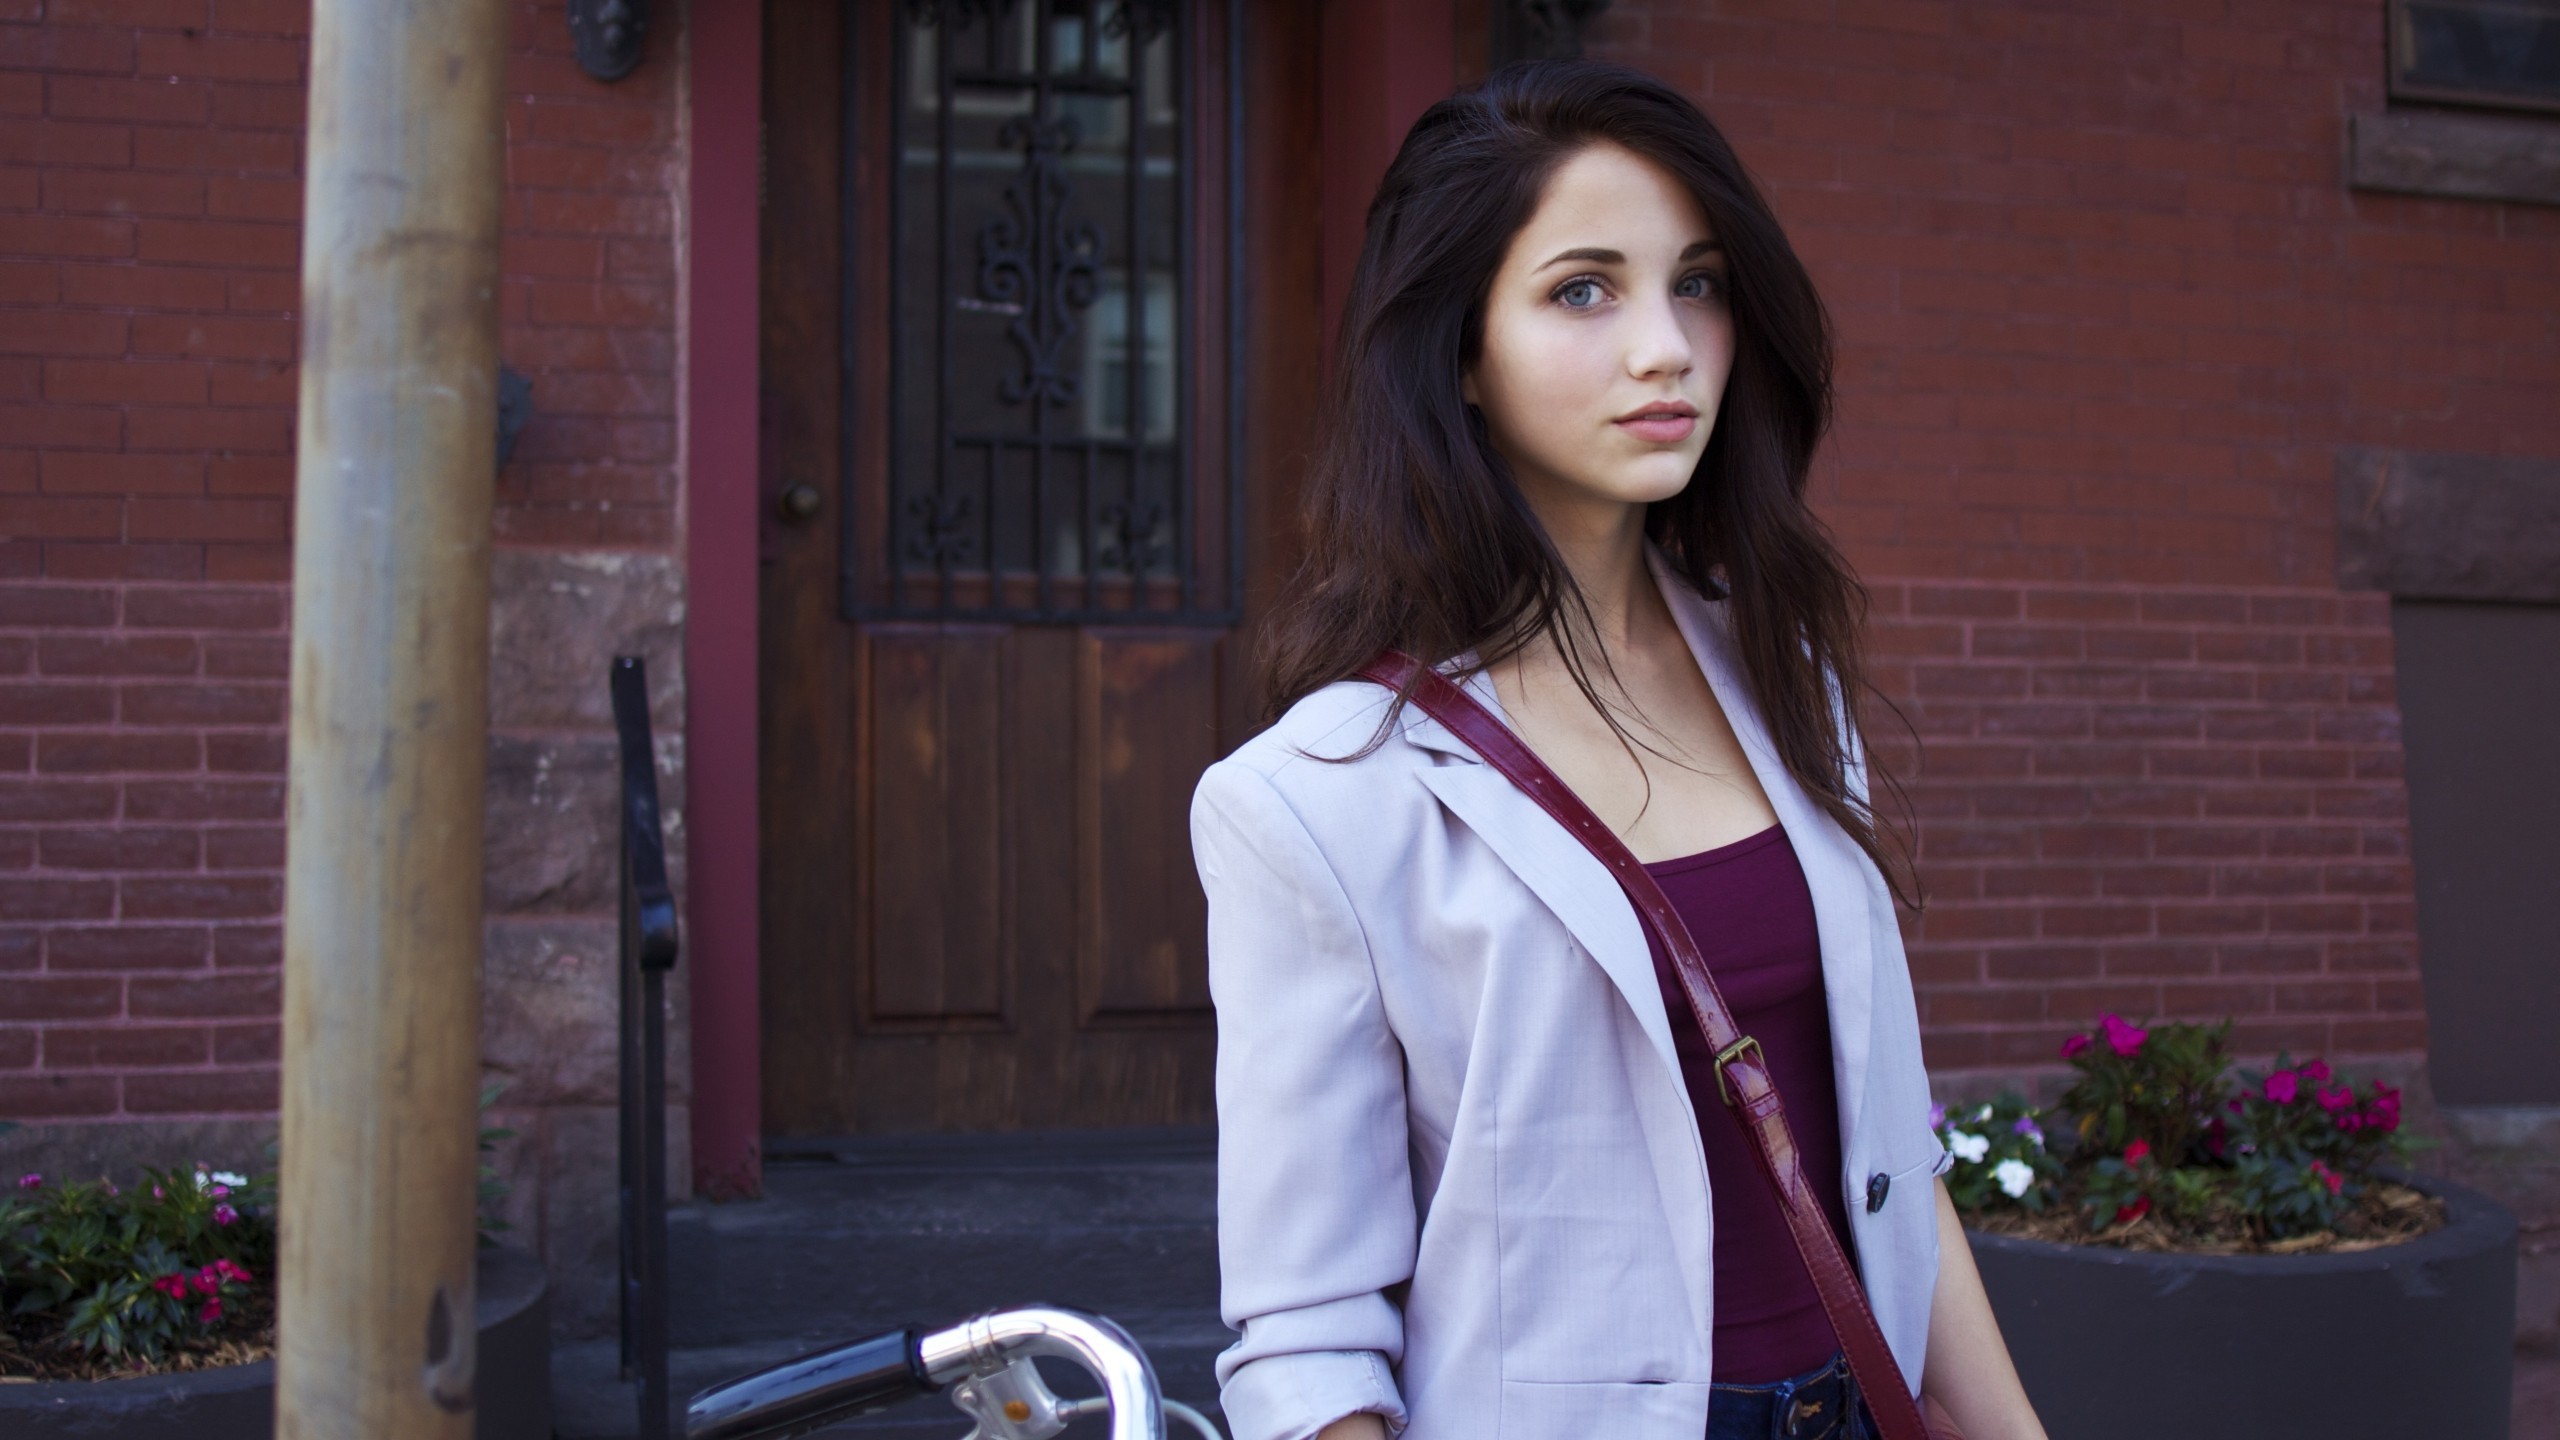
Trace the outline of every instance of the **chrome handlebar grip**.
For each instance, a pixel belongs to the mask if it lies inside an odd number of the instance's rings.
[[[1167,1440],[1158,1384],[1144,1351],[1119,1326],[1106,1318],[1061,1308],[1034,1306],[983,1314],[955,1327],[923,1334],[906,1328],[796,1359],[695,1394],[686,1409],[686,1440],[780,1440],[928,1393],[968,1377],[990,1375],[1028,1357],[1047,1355],[1076,1362],[1101,1381],[1112,1416],[1112,1440]]]
[[[1123,1329],[1107,1318],[1062,1308],[1035,1306],[985,1313],[961,1325],[920,1337],[917,1352],[919,1369],[938,1386],[972,1375],[991,1373],[1022,1357],[1046,1355],[1074,1361],[1102,1383],[1112,1416],[1112,1440],[1166,1440],[1159,1385],[1145,1353]]]

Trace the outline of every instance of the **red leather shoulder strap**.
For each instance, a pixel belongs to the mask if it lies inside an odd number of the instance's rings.
[[[1788,1226],[1868,1406],[1887,1440],[1929,1440],[1929,1432],[1805,1170],[1770,1074],[1756,1042],[1739,1032],[1687,927],[1653,878],[1613,831],[1490,711],[1442,675],[1402,652],[1386,651],[1358,674],[1405,697],[1449,730],[1544,809],[1610,869],[1638,913],[1671,955],[1691,1010],[1717,1059],[1719,1088],[1751,1137],[1765,1176],[1777,1192]]]

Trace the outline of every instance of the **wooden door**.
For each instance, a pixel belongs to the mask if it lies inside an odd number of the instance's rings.
[[[1261,0],[768,0],[763,302],[767,522],[761,598],[764,1092],[767,1132],[782,1135],[1195,1123],[1211,1118],[1213,1035],[1186,809],[1198,772],[1251,731],[1248,635],[1276,570],[1317,364],[1314,6]]]

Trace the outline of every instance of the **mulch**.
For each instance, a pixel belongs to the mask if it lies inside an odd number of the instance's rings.
[[[2220,1255],[2257,1254],[2355,1253],[2396,1244],[2433,1232],[2446,1224],[2444,1200],[2396,1183],[2378,1181],[2369,1186],[2337,1228],[2281,1239],[2269,1238],[2257,1217],[2236,1212],[2218,1216],[2206,1227],[2171,1226],[2155,1212],[2128,1224],[2092,1231],[2087,1214],[2065,1205],[2038,1214],[2010,1207],[1969,1213],[1962,1218],[1968,1227],[1988,1234],[2011,1235],[2067,1245],[2110,1246],[2132,1250]]]
[[[123,1379],[224,1368],[273,1358],[276,1319],[271,1297],[261,1292],[244,1305],[238,1324],[225,1326],[225,1333],[166,1351],[158,1361],[106,1359],[60,1341],[49,1320],[38,1316],[0,1317],[0,1384]]]

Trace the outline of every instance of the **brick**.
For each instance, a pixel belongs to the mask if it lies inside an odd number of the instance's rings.
[[[210,36],[199,33],[146,32],[137,37],[136,67],[145,75],[170,75],[196,78],[290,83],[302,81],[305,45],[295,40],[230,36]]]
[[[184,727],[256,725],[281,725],[285,718],[285,692],[282,686],[198,682],[178,685],[127,685],[119,691],[118,714],[125,724],[154,727],[171,726]]]
[[[11,878],[0,879],[0,920],[27,921],[106,919],[115,913],[114,883],[103,880],[77,880],[56,876],[29,879]]]
[[[202,1066],[212,1051],[210,1030],[198,1025],[163,1026],[124,1025],[116,1026],[53,1027],[43,1032],[43,1064],[48,1068],[76,1069]]]
[[[283,541],[287,535],[288,508],[279,501],[256,499],[171,499],[136,499],[127,509],[127,533],[136,540],[250,541],[259,540]]]
[[[138,451],[219,451],[290,455],[295,447],[294,416],[284,409],[242,409],[199,407],[131,407],[125,414],[125,446]]]
[[[235,1024],[215,1027],[213,1031],[213,1059],[215,1064],[228,1066],[241,1065],[273,1064],[279,1061],[281,1051],[280,1026],[272,1024]]]
[[[122,526],[121,502],[109,499],[42,497],[0,497],[0,534],[15,538],[112,539],[119,537]]]
[[[137,1018],[170,1019],[268,1019],[279,1013],[282,993],[280,972],[248,972],[204,977],[135,977],[127,982],[127,1013]]]
[[[138,918],[183,919],[235,919],[271,916],[281,911],[282,885],[281,876],[231,875],[186,877],[129,877],[118,882],[123,916]]]
[[[109,1075],[0,1075],[0,1112],[25,1121],[90,1118],[114,1114],[118,1105],[117,1081]]]
[[[201,640],[204,674],[210,677],[283,679],[289,675],[289,648],[283,637],[239,637],[208,635]]]
[[[202,364],[56,360],[44,364],[43,383],[45,399],[58,403],[97,403],[202,404],[207,397],[207,373]]]
[[[215,932],[215,964],[222,969],[274,969],[282,964],[281,930],[275,925],[220,926]]]
[[[38,637],[37,664],[41,672],[50,676],[190,675],[196,670],[197,643],[189,636],[73,635],[52,634]]]
[[[119,165],[132,163],[134,149],[132,129],[123,125],[78,123],[55,119],[0,117],[0,162]]]
[[[280,870],[285,862],[285,831],[280,827],[207,830],[204,836],[206,869],[211,870]]]
[[[220,773],[243,774],[283,774],[287,761],[285,737],[281,733],[265,734],[221,733],[206,736],[206,762],[208,770]]]
[[[133,628],[160,629],[253,631],[282,629],[286,620],[286,596],[281,590],[192,587],[136,587],[125,594],[125,623]]]
[[[196,455],[94,454],[51,452],[42,456],[41,473],[43,490],[52,495],[189,495],[202,494],[204,461]]]
[[[208,932],[200,928],[171,928],[120,924],[104,926],[54,928],[45,940],[45,962],[49,971],[194,970],[204,968],[211,953]]]
[[[38,1054],[37,1039],[39,1031],[26,1027],[0,1028],[0,1071],[22,1071],[34,1068]]]
[[[24,684],[0,683],[0,726],[64,726],[107,723],[115,719],[114,693],[105,687],[67,684]]]
[[[117,787],[111,783],[61,781],[57,780],[28,781],[0,778],[0,822],[26,823],[107,819],[115,815],[118,801]]]
[[[46,1022],[102,1018],[118,1015],[123,1003],[124,981],[109,977],[14,976],[0,988],[0,1020]]]
[[[0,252],[19,257],[52,257],[78,259],[126,257],[135,254],[134,222],[125,219],[54,215],[0,214]]]
[[[74,265],[65,265],[61,273],[63,300],[75,305],[187,312],[220,311],[226,303],[227,288],[223,274],[217,270],[155,265]]]
[[[172,124],[201,124],[211,116],[211,87],[201,83],[169,83],[164,80],[126,79],[64,75],[49,76],[46,88],[47,113],[58,118]]]
[[[53,629],[114,626],[117,616],[117,597],[113,589],[62,585],[0,585],[0,626]]]
[[[196,175],[141,171],[123,168],[90,170],[57,168],[44,171],[42,186],[43,209],[58,214],[193,216],[202,213],[205,203],[205,182]],[[123,247],[110,253],[129,253]]]
[[[45,931],[36,928],[0,929],[0,973],[33,971],[41,966]]]
[[[188,781],[128,782],[124,787],[125,814],[128,819],[172,821],[205,820],[270,821],[283,819],[284,787],[280,781],[202,780]],[[0,781],[0,818],[7,817],[7,782]]]
[[[40,861],[47,869],[77,871],[138,871],[195,870],[201,853],[198,833],[190,829],[114,828],[110,829],[49,829],[41,832]]]
[[[297,338],[297,322],[287,318],[203,315],[136,315],[132,322],[132,349],[136,355],[239,360],[288,360],[294,357]]]
[[[36,742],[36,769],[47,775],[190,772],[201,768],[200,743],[195,735],[144,735],[68,732],[43,734]]]
[[[202,547],[161,545],[93,544],[57,542],[44,545],[43,573],[54,578],[88,580],[190,580],[202,578]]]
[[[122,1077],[123,1108],[131,1114],[236,1113],[271,1113],[279,1106],[280,1080],[277,1069],[263,1067],[184,1073],[139,1074]]]

